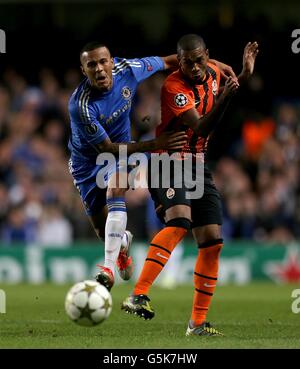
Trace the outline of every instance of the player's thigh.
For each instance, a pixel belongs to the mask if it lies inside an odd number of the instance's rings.
[[[207,242],[212,240],[221,238],[222,212],[221,198],[216,188],[212,185],[213,186],[206,186],[202,198],[192,200],[192,229],[195,240],[199,243]]]
[[[183,188],[156,188],[152,189],[150,188],[149,190],[152,198],[155,204],[156,212],[159,218],[164,224],[172,219],[179,218],[186,218],[191,220],[191,200],[186,198],[186,190]]]
[[[127,172],[116,172],[111,174],[108,181],[107,196],[108,198],[125,196],[125,194],[129,187],[128,184],[128,176]]]
[[[191,207],[188,205],[176,205],[169,208],[165,211],[165,215],[164,218],[166,223],[171,220],[173,219],[180,218],[185,218],[191,220]]]
[[[123,161],[118,160],[115,166],[110,166],[108,169],[107,192],[107,198],[125,197],[126,192],[129,188],[128,179],[129,174],[132,170],[134,168]]]

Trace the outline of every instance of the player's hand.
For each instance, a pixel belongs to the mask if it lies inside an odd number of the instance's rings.
[[[171,132],[163,132],[160,136],[155,139],[156,143],[157,149],[178,150],[182,148],[187,143],[187,139],[188,137],[185,132],[181,131],[182,132],[175,132],[177,133]]]
[[[210,59],[210,62],[217,66],[220,71],[221,77],[226,80],[227,80],[230,76],[233,80],[238,81],[237,77],[234,72],[231,66],[228,65],[218,61],[214,59]]]
[[[252,75],[253,73],[256,57],[259,51],[258,47],[258,43],[256,41],[254,42],[248,42],[244,49],[243,58],[243,70],[242,74],[248,75]]]
[[[226,82],[224,87],[223,94],[224,97],[228,97],[231,96],[236,93],[236,92],[239,87],[239,83],[235,80],[233,78],[229,77]]]

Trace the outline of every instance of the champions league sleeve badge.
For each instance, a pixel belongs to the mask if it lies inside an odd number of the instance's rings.
[[[180,107],[184,107],[186,104],[187,106],[188,100],[187,96],[182,93],[178,93],[174,98],[174,103],[175,101],[176,106]]]

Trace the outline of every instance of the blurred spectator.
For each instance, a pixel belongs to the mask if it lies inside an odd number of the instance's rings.
[[[263,118],[255,120],[248,120],[244,122],[242,135],[244,144],[245,155],[248,160],[254,161],[258,160],[262,149],[265,143],[272,135],[275,129],[275,124],[273,120],[269,118]]]
[[[226,239],[231,239],[235,238],[240,239],[250,239],[254,238],[256,226],[257,226],[257,199],[254,193],[250,192],[244,192],[243,194],[237,195],[232,195],[227,198],[224,214],[224,224],[223,237]]]
[[[7,219],[4,223],[2,229],[2,241],[5,246],[10,246],[14,244],[23,244],[27,245],[35,243],[36,238],[37,226],[35,222],[27,218],[26,217],[23,206],[18,206],[10,209]]]
[[[9,199],[8,192],[6,188],[3,184],[0,183],[0,224],[2,223],[6,216],[7,216],[10,204]]]
[[[59,247],[60,246],[70,246],[73,240],[72,237],[72,228],[70,223],[63,215],[59,207],[55,204],[50,204],[45,206],[43,210],[43,214],[40,220],[38,228],[37,240],[37,244],[43,246]]]
[[[289,138],[293,137],[298,138],[300,137],[299,116],[299,111],[297,111],[296,107],[291,104],[284,103],[279,106],[277,116],[276,138],[281,142],[286,142]]]

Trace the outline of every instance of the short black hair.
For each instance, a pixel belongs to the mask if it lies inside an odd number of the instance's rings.
[[[91,41],[84,45],[80,52],[80,59],[81,61],[82,54],[85,52],[91,51],[96,49],[98,48],[105,47],[110,52],[109,48],[104,44],[98,41]]]
[[[200,47],[204,49],[206,49],[206,46],[204,41],[202,37],[196,34],[189,34],[182,36],[179,40],[177,44],[177,53],[180,54],[182,50],[183,51],[190,51]]]

